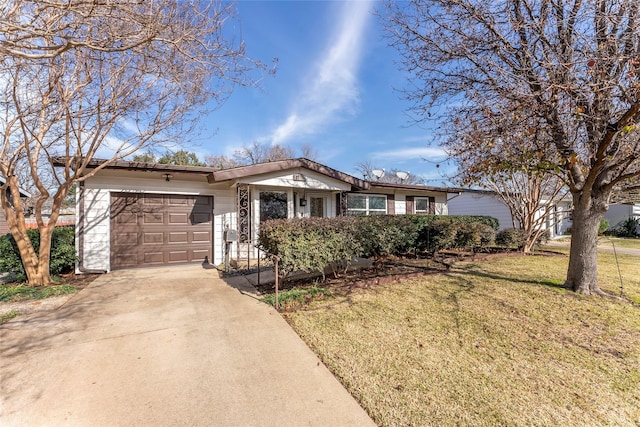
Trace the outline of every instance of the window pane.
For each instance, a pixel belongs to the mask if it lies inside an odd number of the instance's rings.
[[[260,222],[272,219],[286,219],[288,210],[287,207],[287,194],[283,192],[260,192]]]
[[[424,212],[428,211],[428,199],[424,198],[416,198],[415,201],[415,208],[416,212],[420,211]]]
[[[382,210],[386,211],[386,197],[384,196],[369,196],[369,209],[372,210]]]
[[[355,195],[349,194],[347,197],[347,208],[350,209],[366,209],[366,196],[360,195]]]

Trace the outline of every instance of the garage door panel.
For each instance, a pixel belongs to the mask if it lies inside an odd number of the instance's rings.
[[[112,229],[111,246],[111,268],[113,269],[200,262],[206,259],[212,259],[213,249],[213,196],[161,195],[133,195],[129,193],[112,193],[111,201],[112,205],[111,224]]]
[[[160,250],[156,250],[158,251],[145,251],[143,260],[144,264],[153,265],[159,265],[164,264],[164,252]]]
[[[184,231],[185,232],[172,232],[168,233],[169,238],[168,241],[170,243],[188,243],[188,232]]]
[[[161,195],[152,195],[147,194],[143,195],[142,200],[143,205],[150,206],[158,206],[163,204],[163,196]]]
[[[125,225],[128,224],[133,224],[133,225],[137,224],[137,215],[138,214],[130,212],[124,211],[114,218],[117,224]]]
[[[165,216],[163,213],[148,213],[146,212],[142,214],[142,224],[145,225],[149,224],[150,225],[155,225],[164,224],[164,220]]]
[[[202,262],[206,259],[211,260],[210,255],[208,251],[203,249],[204,250],[197,250],[197,249],[192,251],[192,260],[195,261]]]
[[[112,258],[112,262],[122,267],[120,268],[134,267],[139,266],[140,262],[136,254],[129,254],[123,255],[119,254],[115,254]]]
[[[204,211],[213,209],[213,198],[211,197],[201,196],[197,196],[194,201],[194,205],[193,205],[195,210],[204,210]]]
[[[209,232],[204,231],[202,232],[193,232],[192,235],[192,242],[196,243],[199,242],[207,242],[211,241],[211,233]]]
[[[138,237],[138,232],[121,232],[114,235],[114,239],[115,243],[123,246],[130,245],[134,246],[139,244]]]
[[[169,225],[189,225],[189,217],[188,213],[170,213],[168,217],[169,221],[168,220]]]
[[[167,204],[170,206],[188,206],[189,204],[189,198],[186,197],[188,196],[174,195],[168,195],[166,196],[167,200]],[[194,197],[190,197],[191,200]]]
[[[143,235],[143,243],[146,244],[161,244],[163,243],[164,233],[162,232],[144,232]]]
[[[194,224],[201,224],[206,223],[210,221],[210,216],[206,213],[194,213],[192,214],[191,215],[191,223]]]
[[[173,250],[168,252],[168,262],[171,263],[185,263],[190,261],[188,254],[189,251],[186,249],[182,250]]]

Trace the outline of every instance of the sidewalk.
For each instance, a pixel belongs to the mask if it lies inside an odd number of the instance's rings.
[[[614,245],[616,244],[609,240],[605,239],[598,241],[598,250],[610,252],[614,252]],[[632,255],[636,256],[640,256],[640,249],[634,248],[627,248],[615,246],[615,253],[620,254]],[[544,246],[549,247],[555,247],[570,248],[570,241],[567,240],[563,241],[555,240],[551,240]]]

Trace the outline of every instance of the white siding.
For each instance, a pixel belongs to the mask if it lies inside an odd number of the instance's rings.
[[[265,187],[280,187],[306,189],[312,190],[347,191],[351,188],[350,184],[343,182],[315,172],[304,169],[290,170],[284,174],[280,171],[262,175],[255,177],[247,177],[238,181],[242,183]],[[301,180],[293,179],[296,174],[303,179]]]
[[[407,213],[406,206],[406,195],[404,194],[396,194],[395,197],[395,202],[394,206],[396,215],[403,215]]]
[[[631,217],[640,218],[640,204],[612,204],[609,208],[605,214],[605,218],[610,222],[611,227],[614,227],[624,221]]]
[[[482,215],[494,217],[499,221],[499,230],[513,227],[511,214],[507,206],[501,201],[494,196],[484,193],[465,192],[457,196],[451,197],[448,202],[448,211],[450,215]]]
[[[443,194],[437,194],[435,197],[435,214],[438,215],[448,215],[450,214],[449,203],[447,200],[447,194],[445,193]]]

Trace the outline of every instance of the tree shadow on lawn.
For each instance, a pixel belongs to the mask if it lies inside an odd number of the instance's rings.
[[[451,274],[460,273],[469,275],[480,278],[504,281],[509,282],[530,285],[539,285],[555,289],[561,289],[565,290],[570,288],[565,285],[564,281],[560,281],[556,279],[538,280],[531,280],[515,277],[512,275],[502,275],[488,272],[477,269],[477,266],[473,265],[467,265],[463,266],[455,266],[450,272]]]

